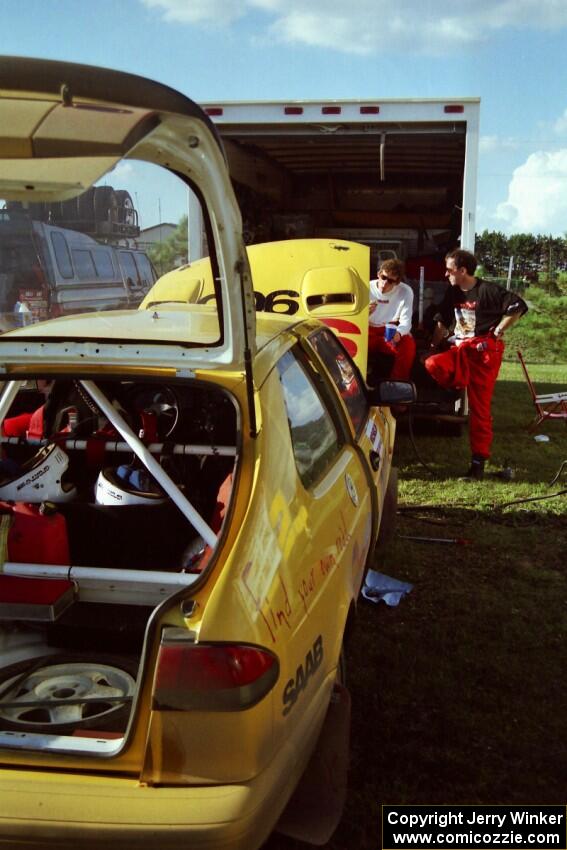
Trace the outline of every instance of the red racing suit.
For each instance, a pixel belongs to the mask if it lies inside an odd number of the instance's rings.
[[[368,348],[370,357],[378,353],[393,355],[394,359],[392,368],[389,376],[389,380],[408,380],[413,363],[415,358],[416,348],[415,340],[410,333],[402,335],[398,343],[394,344],[385,340],[385,330],[384,326],[377,326],[369,325]]]
[[[487,459],[490,455],[493,433],[491,410],[491,402],[504,351],[504,343],[490,334],[483,336],[476,336],[450,348],[446,351],[427,357],[424,365],[433,378],[443,387],[460,389],[467,388],[469,407],[469,437],[472,454]]]

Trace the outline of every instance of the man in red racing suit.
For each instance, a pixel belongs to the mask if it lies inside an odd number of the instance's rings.
[[[450,285],[435,317],[436,324],[430,350],[436,351],[440,343],[450,335],[450,329],[454,328],[451,348],[445,351],[434,353],[425,360],[425,366],[433,378],[445,388],[467,388],[469,403],[469,436],[472,456],[470,467],[465,477],[469,480],[482,480],[484,473],[484,465],[489,456],[493,437],[491,402],[504,350],[503,335],[527,310],[527,305],[518,295],[496,284],[474,277],[477,263],[475,257],[468,251],[457,249],[446,255],[446,275]]]

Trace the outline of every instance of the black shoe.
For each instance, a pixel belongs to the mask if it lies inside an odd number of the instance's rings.
[[[459,480],[471,482],[474,481],[481,481],[484,477],[484,473],[485,459],[476,457],[473,456],[469,469],[465,475]]]

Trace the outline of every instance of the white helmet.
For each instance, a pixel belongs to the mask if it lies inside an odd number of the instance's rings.
[[[71,484],[63,483],[62,478],[69,465],[69,459],[66,453],[55,444],[49,444],[43,448],[35,455],[19,468],[16,474],[8,478],[0,479],[0,500],[25,502],[34,503],[48,501],[57,503],[71,501],[77,494],[76,487]]]
[[[166,496],[146,470],[136,469],[125,465],[119,467],[115,470],[107,467],[100,472],[96,483],[95,500],[97,504],[111,506],[146,505],[157,505],[164,504],[167,500]]]

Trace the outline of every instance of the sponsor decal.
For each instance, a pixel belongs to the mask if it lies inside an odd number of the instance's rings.
[[[338,337],[350,356],[354,358],[358,351],[358,345],[356,341],[343,334],[361,335],[361,330],[357,325],[350,321],[344,319],[334,318],[325,318],[321,317],[321,320],[330,328],[336,332]]]
[[[282,713],[285,716],[290,712],[309,683],[309,681],[321,665],[324,655],[322,635],[319,635],[312,646],[307,653],[304,663],[299,665],[294,678],[289,679],[285,686],[283,694],[283,700],[284,708]]]
[[[381,455],[383,448],[383,443],[381,434],[375,421],[371,419],[368,422],[366,428],[366,434],[371,444],[373,449]]]
[[[52,471],[52,467],[64,467],[65,462],[65,458],[61,451],[57,450],[51,457],[49,461],[27,477],[25,480],[19,482],[16,487],[17,492],[30,485],[34,484],[45,475]]]
[[[18,484],[16,488],[18,492],[23,488],[27,486],[36,482],[40,478],[49,472],[50,468],[51,467],[47,466],[42,468]]]
[[[346,488],[350,498],[356,508],[359,504],[359,499],[355,484],[350,474],[346,472],[345,476],[345,480]]]

